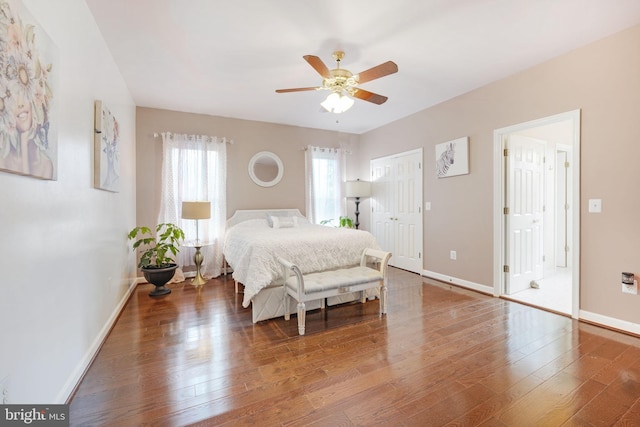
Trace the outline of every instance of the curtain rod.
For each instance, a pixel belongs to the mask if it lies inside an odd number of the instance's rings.
[[[315,147],[313,148],[318,149],[322,151],[327,150],[337,150],[342,148],[330,147]],[[352,153],[352,151],[344,149],[342,149],[345,153],[351,155]],[[308,149],[307,147],[303,147],[302,149],[301,147],[301,151],[308,151]]]
[[[234,141],[235,140],[224,137],[220,137],[222,138],[214,137],[219,139],[223,140],[222,141],[233,145],[234,143]],[[162,135],[161,134],[156,132],[154,132],[153,137],[155,138],[157,138]],[[175,133],[169,132],[165,132],[170,135],[175,135]],[[211,138],[213,137],[201,135],[207,138]],[[190,138],[194,136],[195,135],[189,135]]]

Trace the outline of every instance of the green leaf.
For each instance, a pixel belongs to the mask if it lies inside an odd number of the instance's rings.
[[[129,239],[134,239],[138,237],[147,235],[149,237],[141,237],[136,241],[131,244],[134,250],[144,245],[146,249],[141,253],[138,268],[147,267],[152,265],[159,266],[165,265],[173,262],[173,259],[166,255],[169,251],[175,256],[179,251],[179,246],[180,240],[184,239],[184,231],[175,225],[170,223],[161,223],[156,226],[156,237],[154,237],[149,227],[143,226],[134,227],[127,235]]]

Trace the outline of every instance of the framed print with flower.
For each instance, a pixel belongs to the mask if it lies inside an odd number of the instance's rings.
[[[117,120],[106,106],[100,101],[95,101],[95,125],[94,148],[94,187],[101,189],[114,192],[119,192],[119,125]]]
[[[436,165],[436,174],[438,178],[442,178],[469,173],[468,137],[463,137],[457,139],[439,144],[435,145]]]
[[[55,83],[57,79],[58,50],[49,37],[29,13],[19,0],[0,0],[0,170],[7,172],[51,180],[57,179],[57,140],[55,107],[56,103],[57,88]]]

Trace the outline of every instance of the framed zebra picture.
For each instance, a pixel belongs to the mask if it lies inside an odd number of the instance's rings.
[[[436,171],[437,178],[442,178],[465,174],[469,174],[468,137],[463,137],[453,140],[435,145]]]

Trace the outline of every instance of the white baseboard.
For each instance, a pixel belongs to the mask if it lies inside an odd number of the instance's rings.
[[[583,310],[580,310],[578,319],[595,325],[620,331],[640,336],[640,324],[635,323]],[[446,283],[450,283],[456,285],[476,291],[494,296],[494,287],[476,283],[430,271],[424,270],[422,274],[423,276],[435,279]]]
[[[590,312],[584,310],[580,310],[579,315],[579,319],[588,322],[598,325],[614,329],[636,335],[640,335],[640,324],[635,323]]]
[[[61,390],[58,394],[55,403],[64,404],[68,402],[84,374],[89,367],[117,319],[121,311],[127,302],[130,296],[138,283],[145,282],[144,277],[139,277],[134,279],[107,321],[86,352],[82,359]]]
[[[453,277],[430,271],[424,270],[423,271],[422,275],[426,277],[432,278],[446,283],[450,283],[459,286],[493,296],[494,292],[493,286],[489,286],[476,283]]]

